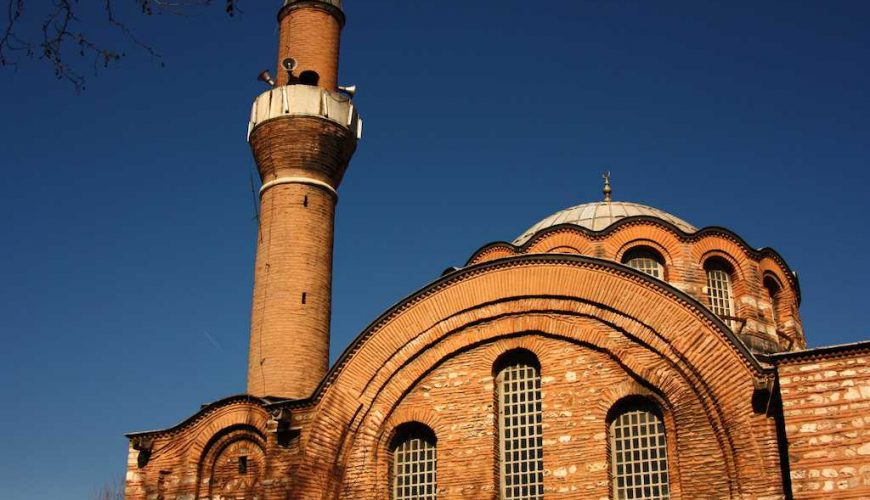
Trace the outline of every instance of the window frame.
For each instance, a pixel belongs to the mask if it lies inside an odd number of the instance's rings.
[[[436,500],[438,492],[437,473],[438,464],[437,443],[437,436],[429,426],[419,422],[407,422],[396,427],[392,438],[387,448],[388,462],[388,475],[389,499],[394,500],[418,499],[423,500]],[[431,492],[400,494],[398,490],[400,477],[416,479],[411,486],[420,486],[424,488],[431,485]],[[413,455],[419,453],[425,454],[431,451],[431,458],[423,456],[421,460],[413,461],[398,461],[403,453]],[[400,465],[409,465],[412,472],[400,475],[397,470]],[[422,446],[404,450],[401,448],[412,443]],[[432,479],[424,478],[420,481],[420,477],[431,473]]]
[[[620,262],[624,265],[662,281],[667,281],[668,269],[665,259],[661,252],[651,246],[645,245],[636,245],[626,250],[621,257]],[[639,260],[648,260],[654,262],[658,266],[657,270],[660,275],[658,276],[649,272],[642,266],[636,267],[630,263]]]
[[[544,493],[544,471],[542,378],[540,364],[536,355],[524,349],[517,349],[506,353],[499,358],[494,365],[494,373],[497,420],[497,466],[499,499],[542,500]],[[510,393],[514,402],[507,407],[515,411],[525,406],[527,410],[520,413],[506,413],[505,389],[510,383],[517,392]],[[525,376],[525,378],[512,378],[506,381],[505,376]],[[512,452],[515,458],[509,461],[508,454]],[[513,421],[510,426],[506,424],[509,419]],[[516,470],[508,470],[511,465]],[[507,436],[509,428],[511,436]]]
[[[650,466],[648,474],[665,474],[664,484],[653,485],[649,487],[663,486],[666,491],[656,496],[630,496],[634,499],[648,499],[665,500],[671,498],[675,491],[679,491],[677,475],[671,470],[675,462],[671,457],[673,449],[673,433],[667,417],[659,404],[647,396],[627,396],[616,402],[608,412],[606,422],[609,488],[611,498],[616,500],[629,497],[620,495],[619,484],[619,466],[624,464],[617,463],[617,423],[624,416],[634,413],[645,413],[654,417],[657,421],[658,427],[656,437],[661,436],[664,441],[656,446],[657,454],[664,454],[664,458],[656,458],[648,460],[658,460],[660,468],[654,472]],[[640,444],[645,439],[649,439],[648,435],[629,436],[629,441],[636,439]],[[648,420],[644,425],[651,425]],[[648,453],[652,448],[646,447]],[[629,448],[634,453],[638,453],[633,449]]]
[[[734,266],[724,258],[718,257],[710,257],[704,261],[703,267],[706,285],[705,285],[707,305],[709,309],[727,325],[730,329],[734,329],[737,315],[735,296],[735,278],[736,274]],[[725,283],[727,290],[712,285]],[[713,297],[714,290],[718,293],[717,297]]]

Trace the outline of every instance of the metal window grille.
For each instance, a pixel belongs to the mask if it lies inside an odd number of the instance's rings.
[[[499,393],[501,472],[501,499],[539,500],[543,498],[543,457],[541,383],[539,371],[535,366],[521,363],[516,363],[505,367],[499,373],[498,381]]]
[[[393,451],[393,500],[435,500],[437,495],[436,480],[436,464],[437,458],[435,445],[425,438],[411,435],[396,446]]]
[[[707,280],[708,296],[711,310],[716,314],[724,318],[726,322],[729,326],[733,326],[732,321],[728,318],[733,315],[733,298],[730,274],[726,271],[721,269],[709,269],[707,272]]]
[[[646,256],[637,256],[629,259],[626,263],[628,266],[659,279],[663,279],[664,275],[664,270],[662,264],[652,257]]]
[[[610,425],[611,443],[612,471],[614,499],[642,499],[646,500],[669,499],[669,486],[666,437],[664,425],[659,417],[651,411],[643,409],[635,409],[621,413]]]

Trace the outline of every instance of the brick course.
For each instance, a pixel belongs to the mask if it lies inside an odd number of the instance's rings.
[[[791,479],[796,498],[870,498],[870,348],[865,350],[832,356],[786,359],[778,362],[779,381],[791,469]]]

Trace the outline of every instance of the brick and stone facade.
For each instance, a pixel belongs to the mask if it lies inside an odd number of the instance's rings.
[[[296,65],[255,101],[247,135],[263,182],[252,311],[248,393],[213,402],[171,429],[130,434],[126,495],[130,499],[383,499],[395,496],[395,444],[409,427],[425,429],[436,460],[432,478],[438,498],[503,499],[504,418],[499,394],[501,361],[516,356],[534,360],[539,404],[527,406],[540,428],[540,492],[523,498],[620,499],[614,485],[622,481],[624,465],[617,458],[614,419],[625,408],[649,408],[661,426],[668,495],[654,498],[870,498],[870,343],[808,350],[799,318],[800,290],[797,278],[777,251],[753,248],[731,231],[718,227],[697,229],[675,217],[647,206],[606,200],[554,214],[513,242],[486,244],[465,264],[399,302],[365,329],[330,368],[328,362],[334,211],[340,182],[361,136],[362,123],[349,96],[337,88],[339,32],[345,21],[340,0],[287,0],[280,14],[279,62],[292,57]],[[718,270],[730,314],[713,313],[711,269]],[[632,263],[639,250],[657,266],[655,275]],[[316,72],[316,80],[301,80],[299,72]]]
[[[870,498],[870,345],[866,344],[783,354],[775,357],[791,470],[791,482],[796,496],[803,498]]]

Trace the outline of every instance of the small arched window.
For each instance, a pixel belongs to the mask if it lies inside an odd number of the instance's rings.
[[[398,428],[390,446],[391,457],[392,500],[435,500],[437,496],[437,454],[435,434],[426,425],[415,423],[404,424]]]
[[[710,307],[712,311],[723,319],[729,326],[733,327],[734,304],[733,300],[732,283],[733,268],[725,261],[718,258],[711,258],[706,261],[704,267],[706,272],[707,282],[707,294]]]
[[[501,499],[529,499],[538,500],[543,498],[543,455],[542,408],[540,366],[534,354],[524,350],[508,352],[496,364],[496,378],[499,416],[500,480]]]
[[[781,303],[780,299],[782,287],[781,286],[777,279],[769,275],[764,277],[763,284],[765,289],[766,289],[771,306],[771,318],[775,328],[779,329],[780,317],[779,311]]]
[[[663,280],[665,276],[664,260],[658,252],[648,247],[636,247],[626,252],[623,257],[622,263],[637,270],[654,277]]]
[[[655,405],[643,398],[632,398],[619,404],[612,410],[609,425],[613,499],[668,499],[670,494],[666,432],[661,413]]]

